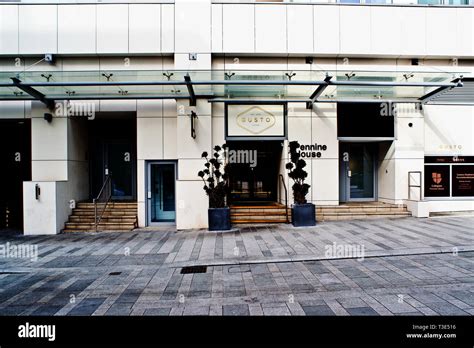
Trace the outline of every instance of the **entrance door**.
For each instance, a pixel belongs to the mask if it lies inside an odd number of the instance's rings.
[[[374,147],[369,144],[359,143],[349,143],[341,145],[341,151],[340,192],[340,201],[374,201],[376,198],[375,154]]]
[[[148,178],[148,191],[147,195],[148,207],[148,224],[163,222],[175,222],[176,218],[176,205],[175,194],[176,172],[176,167],[175,163],[167,162],[153,162],[148,164],[147,172]]]
[[[278,141],[236,141],[234,142],[228,142],[229,148],[228,160],[229,164],[230,194],[230,203],[235,204],[243,204],[253,202],[275,202],[277,199],[277,190],[278,176],[282,150],[282,142]]]
[[[19,230],[23,230],[23,181],[31,181],[31,121],[28,119],[20,120],[0,120],[0,158],[1,162],[0,173],[0,181],[2,184],[2,188],[0,196],[0,229],[9,228]]]
[[[133,153],[132,148],[132,144],[129,142],[105,142],[105,175],[111,175],[112,181],[112,200],[130,200],[134,198],[134,174],[135,176],[134,165],[135,161],[132,157]]]

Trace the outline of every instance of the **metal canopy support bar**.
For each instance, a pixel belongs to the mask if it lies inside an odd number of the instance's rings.
[[[307,109],[311,109],[313,105],[313,104],[319,97],[326,88],[332,78],[333,77],[328,75],[324,80],[326,83],[327,84],[319,85],[317,88],[312,94],[310,97],[311,101],[307,103],[306,107]]]
[[[190,102],[190,106],[196,106],[196,97],[191,80],[190,76],[189,75],[185,75],[184,77],[186,84],[186,86],[188,90]]]
[[[416,99],[357,99],[340,99],[336,100],[330,99],[332,100],[318,100],[314,103],[388,103],[395,104],[420,103],[420,100]],[[246,103],[256,102],[261,103],[271,102],[294,103],[311,103],[311,100],[307,99],[246,99],[240,98],[236,99],[222,98],[216,98],[212,99],[209,99],[208,102],[213,103],[223,103],[232,102],[237,103],[241,102]]]
[[[11,78],[14,84],[14,86],[20,89],[31,96],[37,100],[38,100],[45,104],[50,110],[54,109],[55,101],[47,98],[46,97],[45,95],[33,88],[27,85],[23,85],[21,81],[17,78],[13,77]]]
[[[457,88],[453,87],[449,88],[439,88],[428,94],[420,98],[423,104],[453,105],[474,105],[474,78],[465,78],[465,80],[462,76],[459,78],[452,81],[457,83]]]
[[[328,85],[341,86],[364,86],[369,87],[373,86],[386,87],[458,87],[459,83],[417,82],[397,82],[375,81],[311,81],[271,80],[216,80],[194,81],[191,84],[189,77],[189,81],[121,81],[99,82],[37,82],[25,83],[22,85],[33,87],[63,87],[67,86],[74,87],[103,86],[150,86],[173,85],[203,85],[238,85],[261,86],[279,85],[308,86]],[[6,84],[2,83],[0,87],[15,87],[15,84]]]

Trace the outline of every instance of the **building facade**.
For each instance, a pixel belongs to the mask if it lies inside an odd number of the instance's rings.
[[[308,165],[309,200],[318,206],[336,206],[342,202],[375,201],[406,205],[414,216],[425,217],[436,211],[474,211],[474,8],[464,3],[431,6],[404,1],[372,4],[364,3],[192,1],[169,1],[0,3],[0,131],[3,181],[6,193],[1,204],[4,227],[22,227],[25,234],[59,234],[76,204],[99,198],[106,179],[111,176],[110,193],[113,201],[137,202],[138,227],[164,223],[174,223],[177,229],[206,228],[208,200],[197,172],[203,168],[202,151],[212,152],[213,146],[228,143],[234,161],[230,199],[234,202],[285,202],[284,187],[292,187],[285,169],[289,141],[298,141]]]

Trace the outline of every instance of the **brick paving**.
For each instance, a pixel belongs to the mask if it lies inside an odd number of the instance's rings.
[[[474,217],[445,217],[425,219],[412,218],[354,221],[324,222],[312,228],[294,228],[288,225],[248,226],[234,232],[218,234],[206,231],[145,230],[124,233],[68,234],[53,236],[23,236],[0,232],[0,246],[38,246],[38,259],[0,256],[0,315],[260,315],[474,315]],[[181,274],[181,267],[194,265],[208,266],[205,273]],[[342,254],[327,253],[341,247],[346,251]],[[350,251],[364,251],[356,255]]]

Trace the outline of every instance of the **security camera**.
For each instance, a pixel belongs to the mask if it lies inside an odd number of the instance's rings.
[[[52,121],[53,115],[50,113],[44,113],[44,120],[45,120],[49,123],[53,122]]]
[[[45,54],[44,60],[46,61],[44,62],[47,62],[51,64],[54,64],[54,58],[53,54]]]

